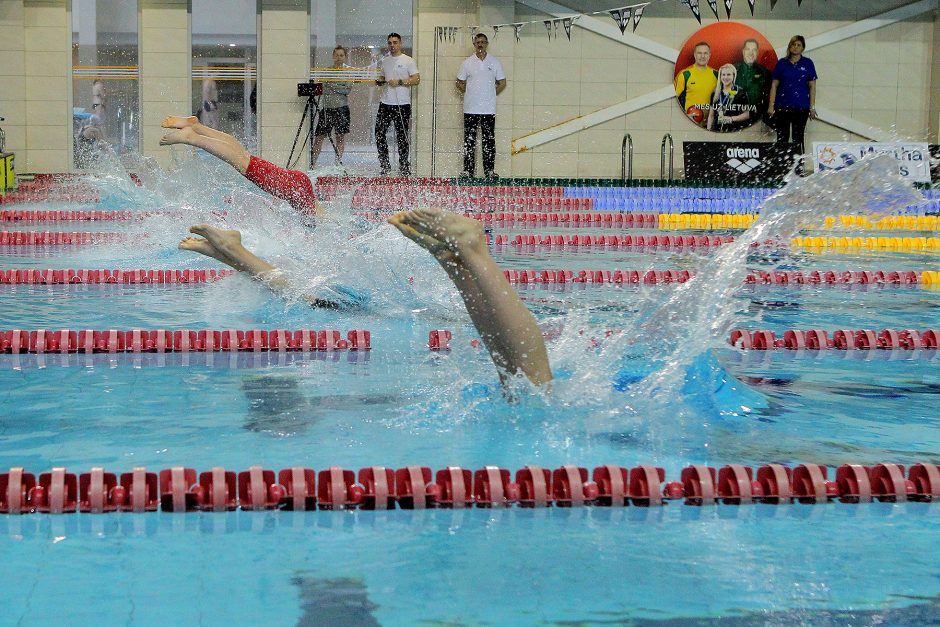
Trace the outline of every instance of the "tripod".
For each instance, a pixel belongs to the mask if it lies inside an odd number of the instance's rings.
[[[308,130],[307,137],[305,141],[308,145],[309,155],[309,166],[311,170],[314,168],[314,147],[315,131],[317,126],[317,122],[322,112],[319,101],[319,96],[315,91],[306,96],[307,100],[304,109],[293,143],[286,167],[290,169],[297,143],[303,129],[304,123],[309,115],[310,120]],[[339,151],[335,143],[331,134],[327,132],[327,137],[339,162]],[[319,91],[322,95],[322,86]],[[298,153],[298,160],[300,157],[300,153]]]

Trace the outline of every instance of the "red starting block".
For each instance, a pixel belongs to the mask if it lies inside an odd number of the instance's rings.
[[[103,468],[93,468],[87,473],[82,473],[79,477],[79,511],[90,513],[102,513],[116,511],[118,507],[114,500],[115,490],[118,486],[117,476],[113,473],[105,472]],[[124,496],[120,492],[117,496]]]
[[[259,466],[251,466],[249,470],[238,473],[237,479],[239,507],[243,510],[255,510],[274,509],[278,507],[285,494],[284,488],[276,483],[274,471],[264,469]]]
[[[29,502],[30,495],[36,486],[36,480],[33,474],[24,472],[23,468],[11,468],[8,472],[0,473],[0,513],[15,514],[22,514],[32,512],[32,507]]]
[[[287,468],[279,471],[278,482],[285,490],[285,494],[282,498],[281,505],[285,510],[300,511],[316,510],[316,491],[315,484],[316,478],[314,470],[300,467]]]

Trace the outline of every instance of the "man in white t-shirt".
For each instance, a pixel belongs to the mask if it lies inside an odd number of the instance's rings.
[[[464,161],[462,177],[474,177],[477,127],[481,129],[481,139],[484,174],[486,178],[497,178],[495,171],[495,130],[496,96],[505,89],[507,82],[505,74],[498,58],[487,54],[488,38],[484,33],[477,33],[473,41],[475,52],[462,63],[458,72],[456,86],[464,95]]]
[[[389,55],[380,59],[379,66],[381,76],[375,83],[385,86],[377,113],[375,129],[376,143],[382,177],[390,173],[390,162],[386,134],[390,125],[394,124],[398,146],[400,175],[410,177],[409,148],[409,134],[411,111],[411,96],[410,87],[420,84],[420,76],[415,61],[409,56],[402,53],[401,36],[397,33],[390,33],[387,39]]]

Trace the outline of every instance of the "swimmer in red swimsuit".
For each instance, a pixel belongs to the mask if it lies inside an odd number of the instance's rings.
[[[317,208],[316,197],[311,181],[307,175],[299,171],[282,168],[250,154],[240,142],[230,135],[201,124],[195,116],[169,116],[161,123],[164,128],[176,129],[163,137],[160,141],[161,145],[185,144],[202,149],[228,163],[263,190],[287,202],[301,213],[315,215]]]
[[[505,384],[511,376],[523,372],[533,384],[541,385],[551,381],[552,375],[543,338],[534,317],[517,295],[488,251],[482,223],[453,213],[425,208],[397,213],[388,221],[407,237],[430,252],[450,277],[463,299],[471,318],[499,372],[501,381]],[[240,232],[232,230],[224,230],[203,224],[194,226],[189,230],[200,237],[188,237],[180,242],[179,247],[211,257],[262,281],[274,291],[288,290],[289,282],[277,268],[253,254],[241,244]],[[330,306],[322,300],[308,297],[308,302],[317,307]]]

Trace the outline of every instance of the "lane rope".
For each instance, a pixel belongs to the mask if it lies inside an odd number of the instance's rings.
[[[252,510],[282,510],[302,511],[363,509],[370,510],[448,508],[624,506],[657,507],[675,501],[691,506],[802,503],[807,504],[893,502],[928,502],[940,500],[940,468],[930,463],[913,464],[905,476],[905,466],[893,463],[845,464],[837,468],[832,481],[825,465],[801,464],[793,468],[775,463],[754,468],[733,463],[717,469],[706,465],[691,465],[683,469],[678,480],[667,480],[664,468],[646,464],[628,468],[610,463],[589,469],[571,464],[553,470],[530,464],[516,471],[513,480],[509,469],[489,465],[474,471],[452,465],[432,473],[431,467],[414,465],[396,469],[373,465],[355,471],[335,466],[319,471],[299,465],[276,471],[256,465],[238,473],[218,466],[198,474],[194,468],[178,466],[152,472],[141,466],[119,474],[97,467],[78,475],[58,466],[37,476],[18,466],[0,474],[0,514],[50,513],[173,512]]]
[[[869,350],[873,349],[894,350],[937,349],[940,338],[940,329],[917,330],[913,329],[886,329],[879,331],[864,329],[859,330],[841,329],[833,331],[831,338],[828,331],[820,329],[804,330],[791,329],[784,331],[783,336],[778,338],[773,331],[735,329],[730,334],[729,343],[738,348],[756,350],[788,349],[793,350]]]

